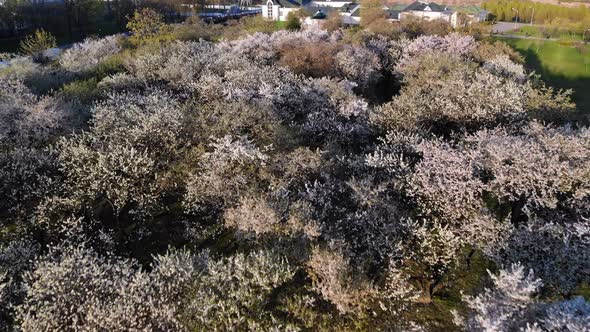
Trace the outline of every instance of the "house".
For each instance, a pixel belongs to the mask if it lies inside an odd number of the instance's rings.
[[[340,12],[343,17],[343,21],[342,19],[343,24],[352,25],[360,25],[360,19],[362,8],[360,5],[352,4],[350,12]],[[383,9],[387,15],[387,19],[391,21],[399,21],[399,15],[401,11],[398,9],[393,9],[390,7],[384,6]]]
[[[412,3],[405,7],[399,14],[399,20],[402,21],[410,17],[417,17],[426,20],[443,20],[448,22],[454,28],[455,28],[462,24],[470,24],[485,21],[489,13],[484,10],[472,13],[454,10],[453,8],[442,5],[432,2],[423,1],[419,0]]]
[[[287,15],[291,12],[293,12],[305,7],[312,1],[309,0],[267,0],[267,2],[261,5],[262,9],[262,16],[267,19],[271,20],[280,21],[286,21]]]
[[[450,24],[451,19],[455,12],[449,8],[445,6],[432,2],[417,1],[412,3],[407,6],[400,12],[399,17],[400,21],[411,16],[416,17],[427,20],[434,20],[441,19],[449,22]]]
[[[316,25],[320,21],[326,17],[332,12],[336,11],[341,15],[343,24],[350,25],[359,25],[362,7],[354,1],[306,0],[268,0],[262,7],[262,16],[267,19],[279,21],[286,21],[288,13],[303,9],[311,13],[312,17],[306,20],[307,23]],[[388,20],[393,21],[402,21],[411,17],[417,17],[426,20],[443,20],[448,22],[453,28],[457,27],[461,24],[469,24],[484,21],[489,13],[482,10],[478,12],[470,13],[459,12],[449,7],[432,2],[428,2],[420,0],[412,3],[406,6],[402,5],[398,5],[387,7],[383,7],[387,15]]]

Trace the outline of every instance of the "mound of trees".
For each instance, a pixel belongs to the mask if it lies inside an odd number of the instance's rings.
[[[459,34],[393,38],[362,31],[354,35],[335,28],[333,32],[309,29],[253,34],[233,41],[184,41],[138,36],[129,44],[117,37],[84,41],[66,52],[53,64],[39,64],[18,56],[0,78],[0,326],[26,331],[55,330],[265,331],[270,330],[434,330],[505,331],[583,331],[590,319],[590,305],[581,295],[590,281],[590,135],[585,123],[575,121],[577,112],[566,91],[555,91],[525,71],[515,54],[502,44],[490,45]],[[424,311],[434,312],[440,320],[433,320]]]

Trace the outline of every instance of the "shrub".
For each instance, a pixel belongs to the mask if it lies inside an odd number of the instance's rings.
[[[97,80],[94,78],[86,80],[74,81],[63,86],[61,92],[66,98],[73,100],[79,101],[83,103],[88,103],[95,99],[99,96],[100,92],[97,87]]]
[[[168,94],[155,90],[152,94],[143,95],[134,93],[114,94],[102,102],[96,104],[90,131],[61,140],[57,146],[59,167],[64,177],[61,188],[69,192],[69,197],[76,200],[80,205],[88,208],[106,204],[106,212],[111,214],[117,230],[122,233],[121,216],[149,216],[160,207],[160,196],[168,184],[165,177],[160,177],[166,169],[164,165],[175,156],[182,125],[181,119],[182,115]]]
[[[118,54],[107,57],[100,62],[94,70],[93,73],[99,81],[106,77],[112,75],[119,73],[124,71],[124,62],[126,55],[121,54]]]
[[[163,256],[157,256],[150,273],[137,269],[137,262],[102,256],[92,250],[78,246],[53,249],[46,255],[36,262],[33,270],[26,275],[25,282],[27,286],[25,301],[17,308],[23,331],[34,331],[40,328],[46,329],[67,330],[73,329],[90,330],[105,328],[111,330],[149,329],[164,330],[177,330],[183,328],[177,317],[177,303],[181,301],[194,276],[199,270],[198,259],[186,252],[173,252]]]
[[[383,3],[379,0],[363,0],[361,3],[362,8],[361,15],[361,26],[366,29],[373,32],[378,33],[386,26],[391,26],[391,24],[386,20],[387,14],[383,8]]]
[[[42,30],[37,30],[31,35],[27,36],[24,40],[20,42],[20,50],[22,54],[28,55],[33,57],[34,61],[39,62],[44,62],[48,60],[44,53],[48,49],[56,47],[57,45],[55,37],[52,34],[41,29]]]
[[[484,191],[500,202],[523,204],[529,211],[533,209],[556,208],[559,203],[567,201],[571,202],[585,199],[587,187],[586,174],[582,166],[586,161],[589,152],[587,146],[586,129],[578,130],[548,128],[535,123],[524,129],[524,136],[510,135],[503,131],[491,131],[483,130],[465,138],[465,143],[456,149],[445,143],[424,142],[417,146],[422,158],[411,178],[409,188],[412,195],[416,194],[419,201],[423,199],[424,209],[426,213],[441,213],[442,218],[474,218],[469,214],[478,211]],[[523,211],[512,211],[513,217],[517,217]],[[560,148],[564,144],[568,145],[567,149]]]
[[[328,14],[327,20],[326,18],[322,23],[322,28],[330,32],[333,32],[339,30],[343,26],[342,22],[342,18],[340,14],[336,11],[333,11]]]
[[[301,27],[300,18],[295,13],[291,12],[289,12],[288,16],[287,14],[287,19],[285,24],[285,28],[288,30],[299,30]]]
[[[75,103],[70,103],[58,97],[47,97],[37,98],[20,80],[15,80],[10,77],[0,77],[0,145],[11,147],[44,147],[53,142],[60,136],[75,130],[80,129],[84,115]]]
[[[26,291],[22,284],[22,277],[24,273],[30,269],[39,252],[39,245],[30,240],[24,239],[10,241],[7,245],[0,245],[0,324],[6,329],[12,325],[14,316],[14,309],[23,299]]]
[[[481,294],[476,297],[466,297],[465,299],[468,305],[476,314],[467,321],[466,327],[470,330],[478,331],[493,330],[508,330],[517,329],[518,325],[525,326],[526,318],[526,310],[529,305],[533,303],[533,296],[539,289],[542,284],[541,280],[536,278],[532,270],[527,272],[522,265],[514,264],[508,268],[499,271],[498,275],[492,275],[489,271],[494,285],[494,289],[487,289]]]
[[[477,165],[485,174],[489,174],[491,178],[486,183],[487,190],[492,193],[499,199],[514,202],[519,201],[525,203],[528,208],[554,208],[565,200],[582,200],[587,194],[588,183],[583,165],[588,162],[589,149],[587,133],[588,129],[584,128],[578,131],[568,128],[557,128],[545,127],[537,123],[534,123],[524,129],[525,136],[511,136],[501,133],[495,133],[483,131],[475,135],[470,143],[479,148],[481,153],[476,161]]]
[[[15,58],[10,61],[10,67],[4,69],[0,75],[5,77],[7,79],[14,79],[22,81],[32,92],[38,95],[47,94],[53,90],[57,90],[64,84],[70,82],[75,79],[75,75],[55,66],[46,66],[32,62],[32,58],[20,56]]]
[[[276,231],[279,223],[279,219],[275,212],[264,199],[245,198],[241,198],[239,202],[238,207],[226,210],[224,218],[226,227],[234,227],[239,231],[247,233],[252,232],[259,235]]]
[[[119,217],[125,213],[138,214],[147,214],[157,207],[158,197],[155,162],[149,155],[147,151],[139,151],[127,142],[108,144],[101,142],[94,142],[91,136],[84,134],[59,142],[60,157],[58,161],[60,170],[64,173],[64,188],[68,188],[71,197],[80,202],[85,206],[91,207],[98,203],[108,204],[118,231],[122,231]]]
[[[0,212],[7,213],[13,217],[13,221],[17,223],[24,222],[27,215],[30,214],[38,203],[47,192],[50,187],[50,175],[54,170],[53,159],[45,153],[39,150],[23,148],[17,148],[9,152],[0,153]]]
[[[287,67],[296,74],[302,74],[311,77],[332,77],[336,75],[336,71],[334,58],[340,48],[338,45],[330,43],[322,43],[320,44],[309,42],[304,44],[284,44],[280,50],[280,64]]]
[[[524,60],[520,54],[507,44],[501,41],[495,41],[494,43],[484,42],[479,42],[476,48],[471,51],[470,56],[472,56],[474,60],[480,63],[496,58],[498,56],[507,55],[511,61],[517,64],[521,64],[524,63]]]
[[[524,82],[527,77],[524,67],[522,65],[512,62],[507,55],[502,55],[491,58],[484,62],[483,67],[485,69],[497,76],[501,76],[512,79],[518,82]]]
[[[120,36],[115,35],[95,40],[87,39],[84,42],[76,44],[62,54],[59,59],[60,65],[67,70],[77,73],[88,73],[94,70],[105,60],[121,51],[120,42]]]
[[[354,271],[342,254],[337,253],[326,250],[315,248],[308,263],[314,279],[314,288],[326,299],[332,302],[341,313],[352,313],[361,314],[366,308],[372,297],[376,295],[376,291],[368,281],[364,279],[358,271]]]
[[[583,272],[590,268],[588,251],[590,247],[588,240],[590,233],[584,230],[584,221],[578,217],[565,218],[553,215],[549,215],[544,219],[532,216],[528,222],[512,227],[502,234],[504,241],[498,246],[490,247],[489,253],[499,265],[506,265],[518,262],[527,269],[535,270],[536,275],[544,280],[544,290],[558,293],[568,297],[575,293],[578,286],[590,281],[589,277]],[[547,257],[547,252],[551,252],[551,256]],[[543,243],[542,248],[537,245]]]
[[[453,30],[449,22],[445,20],[440,19],[432,20],[428,20],[422,19],[418,17],[405,17],[401,22],[401,31],[405,33],[408,37],[412,38],[416,38],[425,35],[432,35],[445,36],[449,34]]]
[[[471,130],[483,126],[492,126],[504,121],[510,121],[516,123],[526,117],[525,100],[526,87],[512,80],[508,80],[485,71],[472,69],[469,65],[461,60],[435,53],[431,54],[427,53],[414,59],[405,66],[400,68],[406,82],[399,96],[395,97],[393,101],[378,108],[374,114],[373,120],[387,129],[401,129],[410,126],[416,128],[422,126],[429,127],[437,133],[447,133],[453,130]]]
[[[173,35],[175,40],[188,41],[211,40],[218,34],[221,33],[213,28],[213,27],[205,25],[200,19],[193,16],[186,20],[194,19],[184,24],[173,25]]]
[[[345,46],[341,51],[336,54],[334,58],[337,68],[345,78],[358,84],[363,89],[368,89],[378,82],[381,77],[381,63],[379,57],[374,53],[363,47]]]
[[[159,42],[171,39],[170,38],[171,27],[163,22],[162,16],[152,9],[148,8],[144,8],[139,11],[136,10],[127,24],[127,28],[132,32],[132,36],[128,39],[136,46],[145,44],[149,42]]]
[[[127,58],[124,64],[127,70],[141,80],[150,82],[153,81],[163,80],[178,88],[186,89],[190,90],[194,88],[203,68],[210,62],[214,60],[214,56],[212,45],[206,42],[175,42],[154,50],[147,48],[142,50],[138,50],[134,56]]]
[[[590,321],[590,304],[581,297],[552,303],[541,303],[533,297],[539,290],[542,283],[541,279],[536,279],[532,269],[527,274],[522,265],[514,264],[509,267],[499,271],[497,275],[490,274],[494,285],[492,289],[487,289],[475,297],[463,297],[473,314],[465,321],[458,319],[459,325],[463,325],[466,329],[474,331],[509,330],[546,331],[583,331]]]
[[[157,160],[170,160],[176,154],[183,128],[183,114],[177,101],[171,94],[161,90],[156,89],[142,93],[130,92],[112,93],[105,100],[95,104],[93,111],[94,116],[91,123],[91,134],[108,144],[117,144],[126,142],[139,150],[147,152]]]
[[[247,136],[251,138],[256,144],[267,145],[282,139],[281,137],[286,134],[286,129],[270,105],[265,102],[248,102],[239,100],[231,102],[221,101],[216,101],[203,105],[194,105],[187,116],[190,122],[193,139],[200,142],[206,141],[211,137],[220,137],[228,134],[236,137]]]
[[[426,53],[439,52],[443,53],[447,56],[461,58],[465,58],[477,45],[473,37],[462,35],[458,33],[454,33],[443,37],[434,35],[421,36],[410,42],[403,49],[403,57],[401,62],[397,68],[403,71],[403,67],[406,61],[413,62],[419,57]]]
[[[208,204],[219,205],[234,205],[241,196],[250,193],[255,194],[259,188],[264,186],[263,171],[268,157],[264,152],[245,137],[235,139],[230,136],[226,136],[215,140],[210,144],[211,151],[203,154],[199,159],[199,172],[190,176],[188,180],[184,204],[188,211],[196,211],[201,207]]]
[[[223,38],[229,40],[234,40],[239,39],[251,34],[260,33],[270,34],[278,30],[278,27],[275,21],[268,20],[259,15],[254,16],[248,16],[240,19],[238,24],[233,25],[223,31]]]
[[[280,316],[274,314],[270,306],[272,293],[276,293],[279,287],[293,278],[295,270],[285,258],[271,251],[265,250],[256,250],[246,255],[240,253],[224,259],[207,261],[205,273],[200,276],[194,288],[189,291],[190,296],[187,302],[183,304],[183,321],[190,330],[217,330],[222,331],[234,329],[243,330],[263,330],[272,329],[278,325],[290,327],[288,322],[282,322]]]

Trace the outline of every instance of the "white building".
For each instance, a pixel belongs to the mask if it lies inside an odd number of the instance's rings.
[[[410,16],[418,17],[427,20],[435,20],[440,19],[451,22],[451,17],[455,12],[449,8],[432,2],[417,1],[410,4],[403,9],[400,13],[399,19],[402,20]]]
[[[267,0],[267,2],[261,5],[262,9],[262,16],[270,20],[281,21],[285,21],[289,13],[300,9],[308,5],[310,1],[308,0]]]
[[[420,1],[416,1],[405,7],[399,14],[399,20],[403,20],[411,16],[420,18],[426,20],[443,20],[448,22],[454,28],[458,27],[460,23],[460,13],[448,7],[432,2]],[[469,24],[485,21],[489,12],[483,10],[476,14],[464,14],[464,17],[467,19]]]
[[[341,15],[343,24],[352,25],[356,25],[360,24],[360,14],[362,10],[361,6],[352,1],[332,1],[326,0],[322,1],[310,0],[268,0],[262,7],[262,16],[270,20],[285,21],[289,13],[304,8],[313,15],[320,13],[327,15],[335,10]],[[455,11],[450,8],[433,2],[420,1],[416,1],[399,10],[394,10],[384,7],[390,21],[401,21],[410,17],[418,17],[425,20],[443,20],[448,22],[455,29],[459,24],[459,12]],[[465,14],[470,23],[482,22],[486,19],[488,12],[482,10],[479,14]]]

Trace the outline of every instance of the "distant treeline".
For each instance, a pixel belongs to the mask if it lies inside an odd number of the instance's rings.
[[[127,19],[137,9],[141,7],[150,7],[155,9],[163,15],[167,20],[172,21],[182,19],[179,13],[192,9],[182,4],[191,3],[196,9],[205,4],[205,0],[182,1],[178,0],[148,0],[144,1],[130,0],[69,0],[45,1],[23,0],[6,0],[4,4],[0,6],[0,38],[17,38],[37,29],[42,29],[52,32],[61,40],[78,40],[89,35],[102,35],[125,30]]]
[[[514,21],[530,23],[531,21],[536,24],[548,24],[558,22],[569,24],[576,23],[586,23],[586,26],[590,25],[590,8],[582,5],[575,7],[570,7],[541,3],[530,1],[498,0],[492,0],[483,3],[483,8],[490,11],[495,16],[498,21]]]

